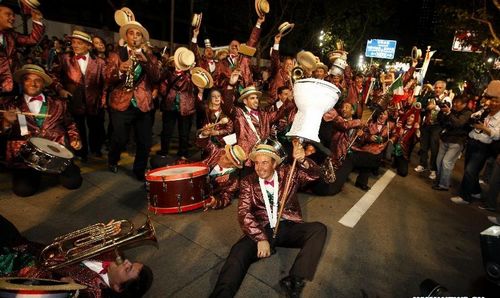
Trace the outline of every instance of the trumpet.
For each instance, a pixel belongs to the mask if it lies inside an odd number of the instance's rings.
[[[292,83],[295,83],[296,81],[304,78],[304,70],[301,66],[297,66],[293,68],[291,74]]]
[[[47,269],[52,270],[64,267],[93,257],[108,251],[114,250],[116,254],[116,260],[118,264],[124,262],[118,252],[118,247],[140,242],[146,240],[151,240],[157,243],[156,233],[153,225],[148,215],[146,223],[135,231],[134,226],[129,220],[121,220],[107,224],[99,223],[83,228],[55,238],[53,242],[44,248],[41,253],[39,259],[41,265]]]
[[[124,86],[124,90],[128,92],[133,90],[134,88],[134,84],[135,68],[137,67],[138,61],[137,56],[136,58],[135,52],[132,52],[132,55],[130,56],[131,64],[127,71]]]
[[[218,125],[223,125],[228,123],[229,121],[230,120],[226,117],[224,117],[219,120],[219,121],[215,123],[211,123],[202,128],[197,130],[197,134],[199,134],[204,131],[209,130],[213,128]]]

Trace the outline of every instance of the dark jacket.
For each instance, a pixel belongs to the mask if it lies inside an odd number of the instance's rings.
[[[464,144],[467,138],[467,136],[471,128],[469,124],[469,120],[472,113],[469,109],[466,108],[459,112],[452,109],[449,115],[445,115],[442,111],[438,115],[438,122],[443,128],[440,139],[444,142],[449,143]]]

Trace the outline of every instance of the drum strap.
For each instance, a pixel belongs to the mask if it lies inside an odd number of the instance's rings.
[[[250,114],[244,111],[243,114],[252,131],[254,132],[257,138],[257,141],[260,141],[260,136],[255,127],[252,121]]]
[[[42,116],[38,116],[34,118],[38,127],[41,128],[45,119],[46,118]],[[46,101],[43,101],[41,108],[39,113],[42,114],[47,114],[48,106]]]

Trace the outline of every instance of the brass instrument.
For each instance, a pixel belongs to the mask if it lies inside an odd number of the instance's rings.
[[[41,265],[50,270],[56,269],[91,258],[100,254],[111,250],[115,250],[117,257],[117,263],[120,263],[121,258],[117,252],[117,248],[122,246],[129,245],[146,240],[151,240],[157,243],[157,239],[153,225],[148,215],[148,217],[144,225],[134,231],[134,226],[129,220],[121,220],[107,224],[99,223],[69,233],[55,238],[53,242],[42,250],[39,258]]]
[[[214,123],[207,124],[206,126],[201,128],[197,130],[197,134],[199,134],[204,131],[209,130],[220,124],[221,125],[227,124],[229,122],[229,118],[225,117],[222,117],[218,122]]]
[[[134,89],[134,85],[135,69],[136,68],[138,63],[138,59],[136,56],[135,51],[132,51],[132,53],[130,57],[131,63],[131,64],[127,71],[124,86],[124,90],[128,92],[133,90]]]
[[[296,81],[304,78],[304,70],[301,66],[297,66],[293,68],[291,74],[292,83],[295,83]]]

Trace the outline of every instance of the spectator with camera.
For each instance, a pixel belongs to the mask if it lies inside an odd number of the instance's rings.
[[[467,146],[465,153],[465,158],[464,173],[458,196],[452,197],[451,201],[457,204],[468,204],[475,199],[481,199],[481,189],[479,183],[479,173],[483,167],[486,160],[493,154],[493,144],[500,139],[500,80],[492,80],[489,84],[483,96],[486,100],[485,107],[489,114],[483,120],[472,124],[473,128],[468,135]]]
[[[437,169],[436,162],[439,146],[440,133],[442,129],[438,122],[437,117],[442,107],[451,107],[451,99],[446,94],[446,82],[439,80],[434,83],[434,97],[428,99],[422,103],[423,111],[424,115],[421,129],[420,150],[419,154],[420,156],[420,164],[415,169],[416,172],[424,172],[429,165],[430,173],[429,177],[432,181],[436,179],[436,171]],[[428,158],[428,153],[429,149],[431,152],[430,161]]]
[[[444,106],[438,114],[438,123],[443,128],[440,134],[440,139],[439,150],[436,161],[437,171],[437,178],[432,188],[436,190],[446,191],[449,189],[451,176],[455,164],[464,148],[467,135],[470,130],[469,121],[472,113],[467,107],[467,97],[462,95],[454,98],[452,107]]]

